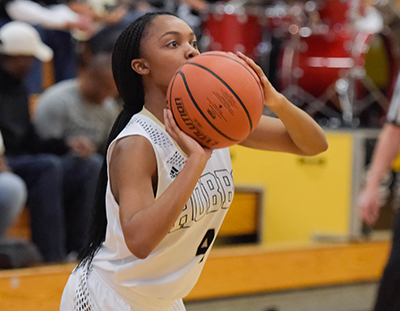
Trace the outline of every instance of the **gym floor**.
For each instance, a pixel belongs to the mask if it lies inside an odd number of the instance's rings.
[[[366,282],[364,283],[349,284],[337,286],[323,287],[295,290],[274,292],[265,294],[242,296],[213,300],[191,301],[185,302],[187,311],[202,311],[206,310],[219,311],[371,311],[372,309],[378,286],[378,282]]]

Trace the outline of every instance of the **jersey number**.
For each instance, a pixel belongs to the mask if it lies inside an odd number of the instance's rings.
[[[215,237],[215,230],[213,229],[209,229],[206,233],[201,242],[197,250],[196,256],[200,255],[205,255],[205,254],[212,244],[213,241]],[[204,258],[204,256],[201,257],[203,258],[199,261],[202,262]]]

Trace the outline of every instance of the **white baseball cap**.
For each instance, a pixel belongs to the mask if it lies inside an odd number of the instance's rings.
[[[11,55],[31,55],[42,61],[50,61],[53,57],[53,50],[48,46],[43,43],[37,30],[32,26],[24,22],[17,21],[13,21],[6,24],[0,28],[0,54]]]

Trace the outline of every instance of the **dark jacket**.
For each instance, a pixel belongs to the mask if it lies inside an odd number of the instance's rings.
[[[60,155],[66,153],[69,149],[64,140],[60,139],[51,139],[45,140],[40,138],[37,134],[31,122],[29,111],[29,96],[28,91],[23,82],[16,79],[3,70],[0,63],[0,130],[2,134],[6,151],[6,155],[19,155],[26,154],[49,153]]]

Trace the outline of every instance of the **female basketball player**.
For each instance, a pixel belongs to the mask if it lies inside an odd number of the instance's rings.
[[[114,79],[125,105],[110,134],[108,151],[100,178],[89,244],[82,254],[82,261],[71,275],[64,291],[61,303],[61,310],[126,311],[185,310],[182,300],[191,290],[196,283],[233,196],[232,170],[228,148],[211,150],[202,147],[194,140],[179,130],[166,106],[166,93],[169,82],[178,68],[199,53],[195,36],[189,26],[179,18],[166,13],[152,13],[143,16],[131,24],[120,36],[116,43],[113,55]],[[258,74],[263,84],[266,103],[280,119],[263,117],[257,129],[241,144],[248,147],[306,155],[314,155],[327,149],[326,138],[321,128],[305,113],[290,103],[271,86],[261,69],[244,55],[240,55]]]

